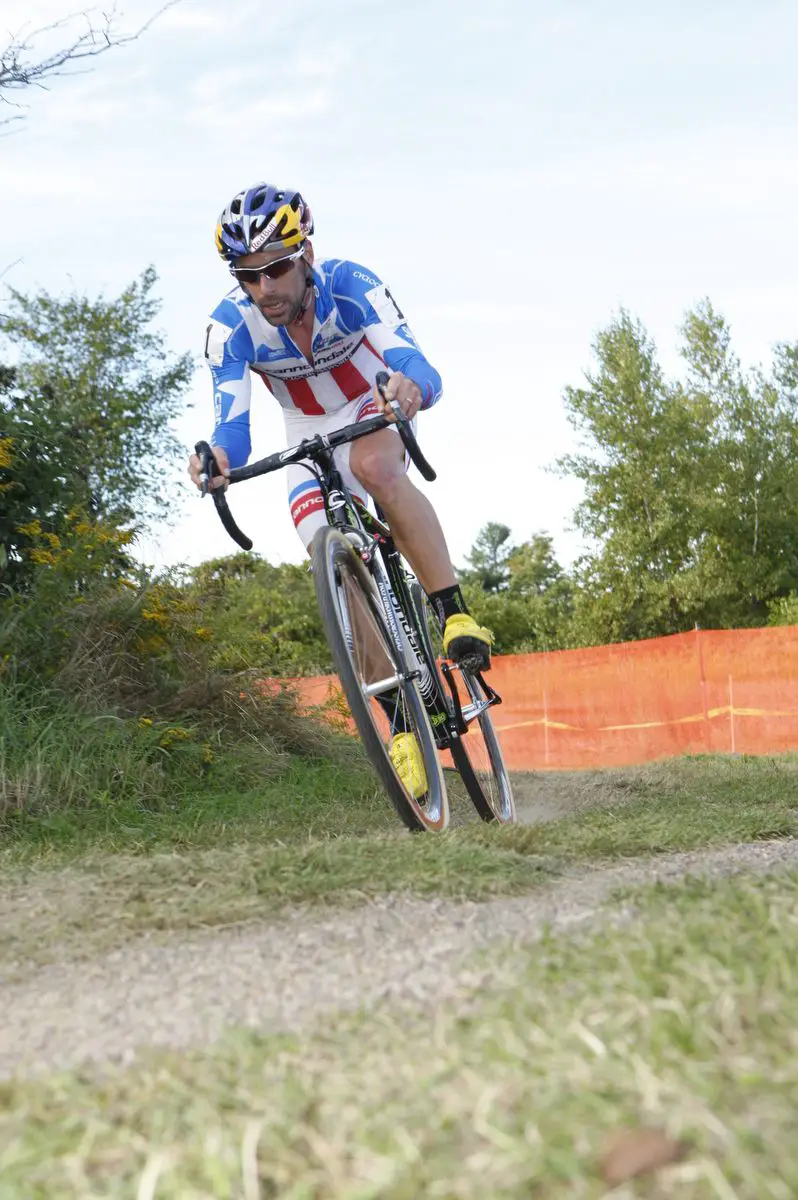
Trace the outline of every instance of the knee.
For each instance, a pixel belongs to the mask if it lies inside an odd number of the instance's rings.
[[[367,451],[350,463],[354,475],[371,496],[380,501],[390,502],[391,497],[397,492],[404,477],[403,465],[393,456],[388,456],[383,453]]]

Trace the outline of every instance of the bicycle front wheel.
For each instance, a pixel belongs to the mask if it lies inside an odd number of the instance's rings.
[[[513,823],[515,819],[515,807],[511,782],[490,713],[490,705],[478,675],[465,668],[455,667],[454,671],[463,715],[468,725],[467,732],[453,739],[449,747],[453,762],[480,817],[486,822]],[[443,657],[441,628],[437,615],[420,585],[415,583],[412,588],[412,596],[429,655],[436,662]],[[448,690],[443,680],[438,677],[442,694],[448,697]],[[446,702],[453,709],[452,702],[449,697]]]
[[[449,824],[449,809],[445,785],[433,733],[417,683],[396,644],[373,578],[348,540],[339,530],[324,526],[314,538],[312,552],[314,579],[322,620],[336,670],[350,710],[367,753],[401,820],[411,830],[441,831]],[[393,763],[389,751],[393,738],[402,733],[414,736],[424,767],[420,782],[412,789],[402,780]]]

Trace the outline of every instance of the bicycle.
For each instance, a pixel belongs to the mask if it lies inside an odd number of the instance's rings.
[[[448,752],[481,819],[506,823],[515,821],[512,787],[489,711],[502,699],[485,680],[476,662],[452,663],[441,656],[441,625],[421,586],[404,563],[378,508],[376,516],[345,486],[333,458],[335,449],[394,423],[385,413],[327,434],[318,434],[294,446],[229,472],[230,485],[303,462],[319,482],[328,522],[313,539],[311,560],[318,603],[333,662],[351,714],[368,755],[400,819],[411,830],[441,831],[448,826],[450,811],[440,752]],[[396,731],[413,733],[418,741],[426,770],[427,792],[416,798],[403,784],[388,754],[388,744]],[[198,442],[194,449],[203,464],[200,477],[202,496],[210,492],[227,533],[246,551],[253,543],[236,525],[223,488],[210,489],[211,477],[221,474],[207,442]],[[423,455],[409,422],[395,402],[388,402],[409,457],[425,479],[432,482],[437,476]],[[382,393],[389,375],[380,371],[376,382]]]

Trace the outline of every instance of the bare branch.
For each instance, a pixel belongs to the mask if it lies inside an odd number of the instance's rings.
[[[18,265],[24,260],[20,257],[9,264],[0,272],[0,280],[2,280],[14,267]]]
[[[95,24],[92,18],[93,9],[73,14],[47,25],[28,32],[23,29],[12,35],[10,42],[0,54],[0,102],[18,109],[24,106],[11,100],[7,93],[33,87],[47,88],[46,81],[60,75],[80,73],[74,64],[136,41],[167,10],[181,0],[167,0],[143,25],[127,34],[118,27],[118,15],[114,6],[109,12],[102,12],[100,21]],[[70,39],[67,45],[52,53],[38,56],[35,51],[35,45],[42,37],[64,28],[80,16],[86,23],[85,31]],[[0,119],[0,126],[24,120],[22,113]]]

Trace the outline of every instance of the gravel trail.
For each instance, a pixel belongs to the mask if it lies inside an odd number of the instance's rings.
[[[798,840],[781,840],[634,860],[609,868],[574,871],[546,888],[521,897],[480,904],[385,897],[357,908],[323,912],[315,908],[282,915],[273,922],[158,940],[143,938],[89,962],[62,962],[39,969],[23,980],[0,988],[0,1077],[61,1069],[85,1062],[128,1061],[139,1047],[207,1045],[230,1026],[248,1026],[272,1033],[310,1027],[317,1016],[386,1002],[441,1001],[481,982],[472,952],[500,941],[511,945],[535,940],[545,924],[563,930],[624,915],[621,907],[600,909],[613,889],[695,874],[721,876],[741,871],[763,872],[798,863]]]

